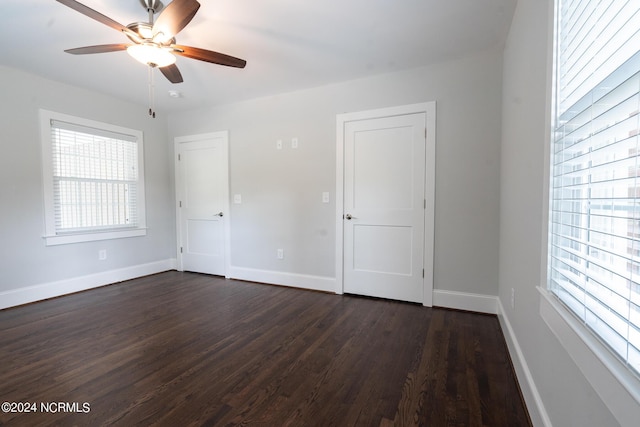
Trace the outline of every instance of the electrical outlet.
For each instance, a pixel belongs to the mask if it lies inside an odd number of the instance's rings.
[[[293,137],[291,141],[291,148],[294,149],[298,148],[298,139],[297,137]]]
[[[107,258],[107,253],[106,249],[101,249],[103,250],[99,250],[98,255],[98,259],[101,260],[106,260]]]
[[[276,149],[281,150],[282,150],[283,146],[283,141],[280,139],[279,138],[276,142]]]
[[[514,309],[515,307],[515,290],[513,287],[511,290],[511,297],[510,301],[511,309]]]
[[[277,259],[284,259],[284,253],[283,249],[277,249]]]

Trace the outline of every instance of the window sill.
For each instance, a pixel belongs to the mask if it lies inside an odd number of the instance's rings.
[[[603,344],[571,314],[562,305],[552,294],[545,289],[537,287],[541,295],[540,302],[540,315],[599,396],[611,412],[622,425],[633,425],[637,422],[638,410],[640,403],[640,380]]]
[[[47,246],[59,245],[95,241],[142,236],[146,235],[146,228],[138,228],[134,229],[118,230],[116,231],[112,230],[99,232],[83,233],[61,235],[49,236],[44,236],[45,242]]]

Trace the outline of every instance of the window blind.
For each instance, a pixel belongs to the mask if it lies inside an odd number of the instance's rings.
[[[549,259],[549,289],[634,371],[640,375],[640,53],[640,3],[636,0],[559,0],[556,53],[556,115],[552,142]]]
[[[133,136],[51,119],[51,129],[54,213],[56,234],[91,231],[111,230],[138,226],[138,155],[137,138]]]

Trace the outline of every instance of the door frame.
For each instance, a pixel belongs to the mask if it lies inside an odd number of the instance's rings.
[[[178,172],[179,164],[178,156],[180,144],[200,141],[217,138],[222,138],[222,145],[223,155],[225,159],[223,175],[226,180],[224,187],[223,206],[223,211],[225,216],[224,225],[224,277],[230,279],[230,256],[231,252],[230,247],[230,227],[231,217],[229,195],[229,130],[208,133],[183,136],[174,138],[174,184],[175,196],[176,218],[176,239],[177,271],[184,271],[182,255],[180,251],[182,242],[181,219],[181,209],[179,203],[179,190],[182,184],[180,176]]]
[[[341,114],[336,115],[336,252],[335,264],[336,280],[336,294],[344,293],[344,184],[344,154],[345,142],[344,138],[345,124],[349,122],[356,121],[420,113],[424,113],[426,118],[425,193],[426,206],[424,218],[425,222],[424,233],[424,264],[425,274],[423,280],[423,305],[431,307],[433,303],[433,281],[435,222],[435,169],[436,139],[436,101]]]

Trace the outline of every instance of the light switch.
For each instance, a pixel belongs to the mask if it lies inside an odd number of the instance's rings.
[[[235,204],[240,204],[242,203],[242,199],[241,194],[234,194],[234,196],[233,200]]]
[[[329,203],[330,199],[330,195],[329,192],[323,192],[322,195],[322,202],[325,203]]]
[[[283,148],[283,143],[281,139],[278,139],[276,142],[276,147],[279,151],[280,150]]]
[[[294,149],[298,148],[298,139],[297,137],[293,137],[291,141],[291,148]]]

